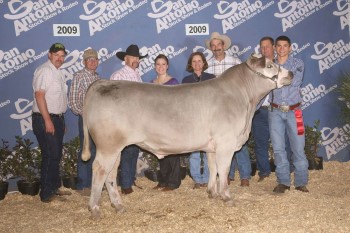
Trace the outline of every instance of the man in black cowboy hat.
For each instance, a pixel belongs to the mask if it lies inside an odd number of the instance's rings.
[[[139,61],[143,58],[147,56],[147,54],[143,56],[140,54],[138,46],[132,43],[126,50],[126,52],[117,52],[116,55],[119,59],[125,62],[125,65],[120,69],[113,73],[110,78],[112,80],[125,80],[129,81],[142,82],[142,80],[138,71]],[[134,182],[136,173],[136,169],[137,161],[139,153],[139,148],[134,145],[130,145],[122,150],[121,155],[120,166],[121,170],[120,175],[120,180],[121,190],[123,194],[129,194],[133,192],[132,186]]]

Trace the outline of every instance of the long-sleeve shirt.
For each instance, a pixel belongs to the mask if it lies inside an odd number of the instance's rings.
[[[84,69],[74,74],[71,84],[69,95],[69,106],[74,114],[81,115],[82,115],[83,111],[83,106],[86,93],[89,86],[94,82],[100,78],[98,74],[98,73],[90,71],[85,68]]]
[[[110,78],[112,80],[124,80],[129,81],[142,82],[142,80],[137,68],[135,70],[126,65],[125,66],[113,73]]]
[[[269,102],[272,103],[270,102],[280,105],[294,105],[302,102],[302,96],[301,98],[300,88],[303,80],[304,66],[304,62],[300,59],[289,56],[289,57],[286,62],[282,65],[281,64],[282,67],[287,69],[292,72],[294,76],[291,84],[278,89],[273,90],[273,92],[270,92],[269,97]]]

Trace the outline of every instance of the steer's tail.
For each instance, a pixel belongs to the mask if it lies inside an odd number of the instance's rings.
[[[83,126],[84,140],[83,144],[82,159],[84,161],[86,161],[90,159],[91,155],[89,142],[90,142],[88,129],[87,124],[85,120],[83,120]]]

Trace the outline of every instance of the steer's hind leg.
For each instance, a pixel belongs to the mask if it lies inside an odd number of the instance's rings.
[[[120,152],[114,165],[112,170],[107,177],[105,184],[107,188],[111,203],[113,204],[111,204],[116,210],[116,212],[121,212],[119,213],[125,212],[125,209],[122,203],[121,197],[119,192],[117,188],[117,177],[118,169],[120,162]]]
[[[112,169],[114,165],[116,160],[116,156],[113,156],[113,154],[108,154],[102,153],[100,152],[97,147],[96,156],[96,157],[93,163],[93,174],[91,192],[89,204],[89,209],[91,212],[91,217],[94,219],[98,219],[100,216],[99,203],[101,196],[103,185],[105,182],[108,175]]]
[[[215,198],[218,196],[217,189],[217,183],[216,179],[217,175],[216,154],[214,153],[207,153],[208,166],[209,170],[209,179],[208,186],[207,190],[209,198]]]

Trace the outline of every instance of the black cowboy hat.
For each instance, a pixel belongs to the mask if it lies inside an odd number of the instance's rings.
[[[124,57],[127,55],[133,56],[135,57],[139,57],[141,59],[147,56],[148,56],[148,54],[144,55],[145,56],[140,55],[138,46],[134,44],[130,45],[126,50],[126,52],[117,52],[116,55],[118,58],[124,61]]]

